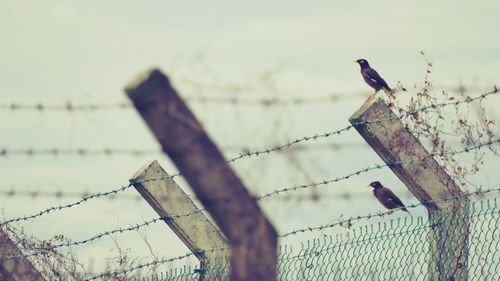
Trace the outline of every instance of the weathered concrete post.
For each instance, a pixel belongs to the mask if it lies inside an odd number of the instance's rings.
[[[386,163],[397,161],[409,161],[416,158],[425,158],[424,160],[413,163],[404,163],[400,165],[390,165],[391,169],[407,187],[413,195],[423,203],[430,201],[426,206],[429,213],[429,219],[433,226],[429,234],[431,246],[429,260],[429,280],[467,280],[468,239],[469,235],[469,221],[467,217],[469,202],[459,187],[434,158],[428,157],[430,154],[383,100],[380,95],[368,100],[348,119],[366,141]],[[458,198],[454,200],[442,200],[451,197]]]
[[[44,281],[44,278],[27,258],[23,258],[9,259],[3,260],[2,257],[17,256],[22,256],[22,252],[18,249],[15,243],[14,243],[3,229],[0,229],[0,280],[2,276],[6,280],[23,281],[25,280]]]
[[[224,260],[228,256],[229,246],[226,240],[219,231],[197,207],[187,195],[166,172],[156,160],[148,163],[135,173],[130,180],[136,189],[157,213],[161,217],[175,217],[172,219],[164,219],[165,222],[200,261],[200,268],[203,268],[207,261],[215,262]],[[206,274],[202,274],[200,280],[219,280],[220,275]],[[181,215],[183,214],[191,214],[188,216],[175,218],[176,215]],[[201,251],[204,249],[214,249],[214,251]]]

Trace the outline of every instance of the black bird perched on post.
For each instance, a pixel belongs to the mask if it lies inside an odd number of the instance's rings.
[[[385,187],[378,181],[375,181],[367,185],[373,187],[373,192],[375,196],[382,205],[388,209],[393,209],[400,208],[400,209],[409,213],[405,206],[399,198],[389,189]]]
[[[359,59],[355,62],[359,64],[361,68],[361,73],[364,80],[367,84],[375,90],[375,93],[382,89],[387,90],[385,91],[391,92],[391,89],[386,82],[374,69],[370,67],[369,63],[364,59]]]

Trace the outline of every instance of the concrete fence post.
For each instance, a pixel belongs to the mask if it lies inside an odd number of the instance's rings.
[[[430,154],[419,141],[390,108],[380,95],[367,100],[349,119],[363,138],[386,163],[397,161],[402,161],[403,165],[390,165],[391,169],[406,186],[415,197],[423,203],[434,201],[425,205],[429,213],[429,220],[432,226],[428,237],[431,245],[429,257],[429,280],[467,280],[468,239],[469,235],[469,220],[467,216],[469,201],[461,190],[447,173]],[[405,163],[416,158],[425,158],[424,160],[413,163]],[[442,200],[450,197],[457,198],[456,200]]]

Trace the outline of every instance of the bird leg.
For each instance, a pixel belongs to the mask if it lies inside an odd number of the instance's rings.
[[[366,99],[368,100],[366,101],[369,101],[375,97],[378,91],[376,91]]]

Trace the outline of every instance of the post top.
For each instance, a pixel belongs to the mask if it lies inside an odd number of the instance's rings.
[[[157,160],[151,160],[153,161],[149,161],[146,163],[137,171],[130,177],[129,181],[132,183],[137,180],[144,177],[144,176],[147,172],[155,167],[161,167]]]
[[[349,120],[352,124],[361,119],[365,119],[363,117],[368,110],[369,112],[369,109],[384,106],[386,105],[383,96],[380,94],[375,94],[375,96],[369,97],[357,111],[353,113],[349,119]]]
[[[125,91],[131,100],[135,100],[141,96],[154,94],[159,90],[167,88],[168,90],[171,86],[168,78],[162,71],[157,68],[152,68],[145,71],[140,74],[125,87]]]

